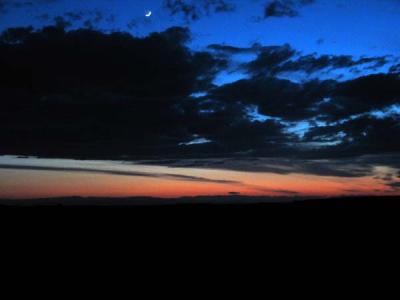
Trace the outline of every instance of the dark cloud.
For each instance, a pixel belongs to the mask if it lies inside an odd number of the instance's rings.
[[[338,120],[350,117],[351,116],[385,108],[386,107],[391,105],[400,103],[400,76],[397,74],[373,74],[375,75],[364,76],[337,84],[335,89],[332,94],[332,100],[321,104],[318,108],[318,111],[328,120]]]
[[[389,183],[388,186],[395,190],[400,190],[400,182],[391,182],[393,183]]]
[[[372,173],[371,165],[382,165],[400,168],[400,163],[394,155],[400,152],[400,144],[396,137],[400,135],[399,115],[395,113],[372,116],[371,112],[400,104],[400,80],[397,72],[358,76],[348,80],[310,80],[306,75],[302,81],[285,80],[281,75],[286,72],[308,73],[327,68],[335,69],[380,64],[382,58],[355,58],[347,56],[329,56],[303,55],[290,46],[264,46],[257,44],[244,48],[227,45],[210,45],[206,51],[193,51],[186,46],[191,37],[188,29],[177,27],[139,39],[123,32],[106,33],[91,29],[67,30],[62,24],[35,30],[31,28],[10,28],[0,36],[0,154],[6,154],[72,158],[133,160],[142,159],[177,161],[188,166],[199,166],[255,171],[259,170],[286,174],[293,172],[331,176],[354,177]],[[258,57],[238,68],[247,72],[247,78],[219,86],[213,84],[216,75],[230,65],[235,54],[252,53]],[[303,137],[288,130],[299,121],[309,122]],[[249,117],[249,107],[256,107],[265,118],[256,121]],[[379,157],[381,161],[353,163],[356,159],[367,155]],[[264,159],[276,158],[276,164]],[[195,92],[203,95],[195,98]],[[78,19],[78,14],[69,18]]]
[[[17,8],[32,7],[36,5],[45,4],[50,4],[58,1],[60,0],[0,0],[0,13],[7,11],[8,9]]]
[[[116,16],[112,14],[107,14],[99,10],[95,9],[96,10],[80,10],[68,11],[61,15],[51,17],[48,13],[37,16],[36,18],[47,23],[51,23],[50,20],[54,24],[59,27],[66,28],[76,28],[80,27],[94,29],[99,27],[102,23],[112,24],[116,21]]]
[[[295,17],[299,15],[298,9],[303,6],[309,5],[314,3],[316,1],[314,0],[274,0],[267,3],[264,10],[264,18],[277,17]]]
[[[135,38],[128,34],[120,33],[106,34],[91,30],[78,30],[67,32],[58,27],[47,27],[39,31],[34,31],[30,28],[9,29],[1,35],[0,57],[8,59],[0,59],[0,91],[2,98],[1,121],[2,152],[12,151],[31,152],[49,155],[91,156],[99,154],[128,155],[143,153],[167,153],[177,147],[179,143],[190,138],[194,133],[189,132],[188,124],[192,113],[184,106],[190,94],[208,87],[215,74],[225,63],[204,52],[193,53],[184,45],[190,36],[188,31],[182,28],[173,28],[161,33],[155,33],[143,39]]]
[[[306,55],[302,55],[289,45],[285,45],[281,46],[277,46],[250,48],[257,51],[258,55],[256,59],[244,65],[244,69],[254,76],[264,75],[269,76],[287,72],[303,72],[307,74],[311,74],[316,72],[359,67],[362,69],[377,70],[385,65],[389,62],[388,58],[383,56],[373,57],[364,57],[357,59],[351,56],[339,55],[320,55],[314,54]],[[214,44],[212,49],[218,49]]]
[[[253,61],[244,66],[251,73],[256,75],[263,74],[275,74],[280,71],[280,66],[291,58],[295,56],[296,51],[288,45],[282,46],[276,46],[266,47],[259,53],[257,58]]]
[[[390,68],[390,72],[393,73],[400,73],[400,64],[396,64],[398,65],[395,65]]]
[[[320,81],[316,80],[307,82],[303,84],[273,77],[256,77],[249,79],[244,79],[231,84],[227,84],[214,90],[211,97],[227,102],[238,101],[244,103],[258,105],[260,114],[281,118],[288,120],[301,120],[313,117],[318,113],[313,110],[314,106],[330,95],[337,83],[332,81]]]
[[[309,131],[306,135],[306,139],[311,142],[323,143],[337,143],[337,146],[331,148],[344,155],[346,154],[353,155],[361,155],[367,153],[371,154],[384,153],[399,153],[400,149],[400,143],[396,137],[400,135],[400,116],[394,116],[381,119],[370,116],[365,116],[341,123],[324,127],[314,128]]]
[[[228,45],[222,44],[212,44],[208,46],[208,49],[216,52],[220,54],[229,55],[241,54],[250,53],[257,53],[264,48],[259,44],[255,44],[250,47],[245,48],[241,47],[236,47]]]
[[[202,147],[202,153],[234,153],[252,151],[259,148],[273,150],[282,147],[288,140],[287,136],[283,133],[284,126],[278,122],[271,120],[260,122],[251,122],[247,116],[246,111],[246,105],[242,103],[236,103],[232,102],[228,104],[217,100],[207,100],[198,102],[198,106],[193,108],[197,111],[192,115],[190,124],[191,132],[196,132],[196,134],[212,141]],[[198,145],[191,148],[200,148]]]
[[[287,190],[268,190],[270,191],[264,190],[267,192],[271,192],[271,191],[276,193],[288,195],[300,195],[300,193],[298,192]]]
[[[85,19],[84,23],[83,23],[85,27],[92,28],[94,28],[101,22],[105,19],[104,13],[98,10],[96,10],[94,11],[89,13],[89,16]]]
[[[70,19],[74,21],[79,21],[83,19],[85,13],[81,11],[68,11],[70,12],[66,12],[64,15]]]
[[[59,16],[54,18],[54,22],[56,27],[65,29],[72,26],[74,24],[67,19],[61,16]]]
[[[184,18],[189,21],[193,21],[197,20],[203,16],[212,13],[220,13],[233,11],[235,7],[230,1],[222,0],[195,0],[197,1],[189,0],[165,0],[164,5],[171,15],[183,15]]]
[[[281,65],[279,69],[280,72],[301,71],[310,74],[319,71],[329,69],[334,69],[349,68],[359,66],[363,66],[368,69],[376,70],[381,67],[388,63],[387,58],[385,57],[370,57],[355,59],[351,56],[337,55],[338,56],[328,55],[317,56],[315,55],[305,55],[307,56],[302,56],[297,59],[293,61],[288,61]]]
[[[355,67],[365,70],[376,70],[389,63],[387,57],[364,57],[357,59],[350,56],[317,55],[301,55],[288,45],[280,46],[241,48],[230,47],[225,45],[212,45],[208,47],[218,53],[223,53],[230,55],[247,52],[258,53],[257,58],[240,66],[252,77],[227,84],[213,90],[209,95],[214,99],[226,102],[238,101],[242,103],[257,105],[261,114],[293,121],[314,118],[333,121],[343,119],[355,115],[383,109],[391,105],[398,104],[400,100],[400,79],[398,73],[368,75],[341,82],[334,80],[306,80],[299,83],[288,80],[280,79],[282,74],[306,74],[306,79],[309,74],[343,69],[349,72]]]

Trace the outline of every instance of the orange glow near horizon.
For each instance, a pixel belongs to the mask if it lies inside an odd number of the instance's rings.
[[[167,198],[175,198],[185,196],[205,196],[228,195],[232,193],[250,196],[324,196],[361,195],[395,195],[393,191],[381,181],[372,176],[355,178],[329,177],[300,174],[280,175],[282,174],[245,172],[222,170],[187,168],[172,168],[156,166],[118,164],[108,165],[104,162],[97,162],[89,166],[93,167],[108,166],[107,170],[117,170],[122,171],[133,170],[148,174],[163,174],[183,176],[190,176],[192,178],[167,176],[127,176],[67,171],[29,170],[0,169],[0,198],[40,198],[70,196],[95,197],[126,197],[145,196]],[[71,162],[67,161],[58,161],[58,165],[63,165]],[[87,162],[74,162],[75,165],[82,165]],[[196,178],[205,178],[210,181],[195,180]],[[52,164],[51,160],[46,160],[47,165]],[[220,182],[226,179],[230,182]],[[32,165],[38,162],[33,161]]]

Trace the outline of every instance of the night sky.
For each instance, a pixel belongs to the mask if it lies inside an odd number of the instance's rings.
[[[209,195],[294,196],[400,195],[400,20],[400,0],[107,0],[0,0],[0,198],[26,198],[64,196],[145,196],[168,197]]]

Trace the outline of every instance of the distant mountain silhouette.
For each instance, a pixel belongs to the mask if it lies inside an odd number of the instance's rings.
[[[323,199],[299,197],[254,197],[235,195],[229,196],[210,196],[186,197],[170,199],[146,197],[118,198],[110,198],[92,197],[88,198],[80,197],[66,197],[54,198],[32,199],[0,199],[0,208],[13,207],[134,207],[143,206],[148,207],[155,206],[206,207],[222,206],[227,207],[231,206],[254,207],[302,207],[306,208],[319,207],[323,208],[336,207],[352,207],[356,206],[365,207],[378,206],[376,207],[389,206],[400,206],[400,196],[389,196],[385,197],[367,196],[349,197],[327,198]]]

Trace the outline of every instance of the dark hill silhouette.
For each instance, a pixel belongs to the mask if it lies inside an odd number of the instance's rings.
[[[123,198],[79,197],[65,197],[53,198],[31,199],[0,199],[0,207],[4,208],[9,207],[140,207],[150,207],[154,206],[163,207],[245,207],[273,208],[281,207],[304,208],[313,208],[317,207],[321,208],[340,207],[371,207],[400,206],[400,196],[381,196],[383,197],[371,196],[343,197],[333,198],[317,198],[295,197],[252,197],[235,195],[229,196],[210,196],[188,197],[166,199],[162,198],[142,197]]]

